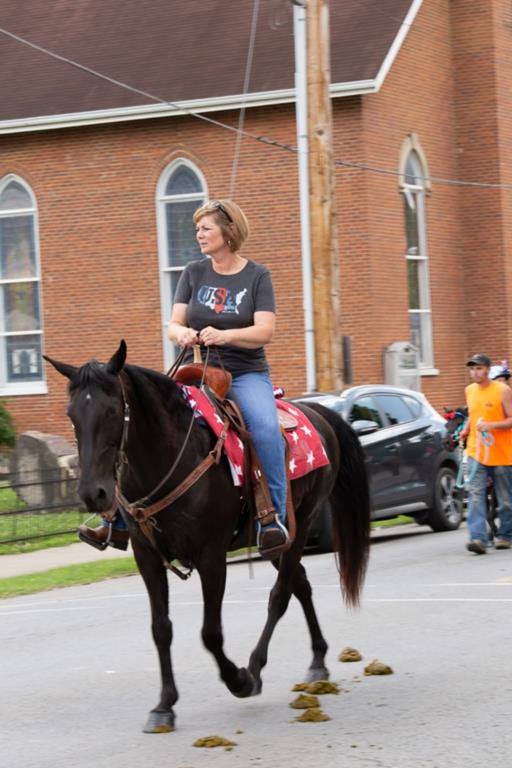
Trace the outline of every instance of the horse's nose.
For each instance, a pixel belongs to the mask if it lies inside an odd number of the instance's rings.
[[[103,485],[80,485],[79,490],[79,495],[90,512],[100,512],[107,511],[111,506],[111,501],[106,489]]]

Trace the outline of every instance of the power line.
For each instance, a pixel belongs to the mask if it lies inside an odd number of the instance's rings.
[[[229,197],[233,198],[235,194],[236,178],[238,167],[243,130],[245,121],[246,101],[246,95],[248,91],[252,66],[254,49],[259,13],[260,0],[254,0],[247,57],[243,86],[243,99],[239,117],[232,168],[229,193]]]
[[[420,179],[424,182],[429,182],[433,184],[470,187],[497,189],[512,189],[512,184],[502,183],[467,181],[430,176],[426,177],[415,174],[415,178]],[[398,177],[404,175],[400,171],[375,167],[364,163],[354,162],[334,159],[335,165],[359,170],[369,171],[380,174]]]
[[[190,116],[221,128],[270,146],[293,153],[297,153],[296,147],[262,135],[257,135],[242,128],[230,125],[189,109],[181,104],[163,98],[116,79],[19,36],[0,26],[0,33],[20,43],[62,62],[119,87],[141,95],[148,99],[174,108]],[[425,182],[429,181],[433,184],[480,188],[505,189],[512,189],[512,184],[499,182],[493,183],[447,179],[433,176],[425,177],[417,176]],[[339,160],[335,159],[334,162],[337,166],[397,177],[401,175],[399,171],[377,167],[369,164],[346,160]]]

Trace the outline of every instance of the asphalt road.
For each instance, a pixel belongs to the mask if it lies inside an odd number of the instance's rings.
[[[492,552],[479,558],[464,551],[465,530],[438,535],[415,527],[411,533],[387,534],[372,544],[370,565],[361,611],[347,612],[341,602],[332,555],[308,555],[306,562],[322,627],[331,648],[327,657],[332,676],[344,689],[338,696],[323,696],[320,704],[332,718],[328,723],[293,723],[296,712],[288,707],[292,685],[302,680],[311,657],[301,609],[293,603],[274,636],[261,697],[235,700],[220,683],[214,663],[200,643],[201,601],[197,576],[185,583],[172,579],[173,657],[180,698],[176,708],[178,729],[172,734],[148,735],[140,733],[147,714],[158,699],[158,667],[150,632],[147,599],[140,578],[132,577],[0,602],[0,765],[4,768],[138,768],[143,765],[188,768],[239,766],[364,766],[392,768],[507,767],[511,765],[512,679],[512,551]],[[227,651],[238,664],[245,664],[265,617],[267,592],[274,573],[268,563],[256,562],[252,581],[245,563],[229,566],[224,622]],[[193,748],[193,740],[213,733],[239,742],[232,751]],[[385,677],[363,677],[363,666],[376,657],[392,666],[395,674]],[[365,661],[342,665],[336,657],[345,645],[358,647]]]

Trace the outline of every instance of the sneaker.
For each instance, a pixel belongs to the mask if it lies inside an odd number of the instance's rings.
[[[495,549],[502,550],[508,549],[512,548],[512,543],[510,540],[504,539],[496,539],[495,542]]]
[[[265,525],[258,525],[257,541],[257,545],[260,556],[265,559],[276,559],[280,554],[288,549],[291,544],[288,532],[284,525],[279,520]]]
[[[466,545],[467,550],[476,554],[486,554],[486,548],[484,544],[479,540],[470,540]]]

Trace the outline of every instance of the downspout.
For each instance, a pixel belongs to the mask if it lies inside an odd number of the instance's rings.
[[[306,391],[311,392],[316,390],[315,339],[312,276],[309,195],[307,108],[307,64],[306,51],[307,37],[306,6],[294,1],[293,9],[294,13],[295,80],[297,140],[298,154],[300,215],[304,322],[306,366]]]

